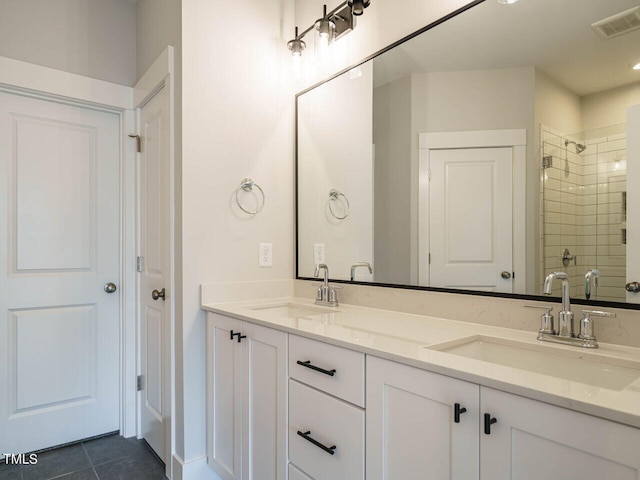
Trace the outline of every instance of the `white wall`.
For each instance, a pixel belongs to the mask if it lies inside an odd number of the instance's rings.
[[[294,254],[293,203],[293,94],[290,55],[286,47],[287,36],[293,29],[293,3],[285,0],[246,0],[227,2],[204,0],[182,0],[183,95],[182,204],[181,259],[183,267],[181,282],[182,309],[178,334],[182,344],[176,360],[184,376],[182,413],[184,424],[177,427],[175,435],[184,439],[183,451],[176,451],[187,463],[205,456],[205,314],[200,309],[199,284],[244,280],[292,279]],[[265,191],[266,203],[262,212],[252,217],[243,213],[235,206],[234,193],[244,177],[253,178]],[[273,243],[273,268],[258,268],[258,246],[260,242]]]
[[[298,98],[298,108],[298,272],[301,277],[313,277],[315,263],[313,251],[313,244],[325,244],[325,262],[330,270],[330,277],[334,279],[350,280],[350,266],[357,262],[368,262],[373,264],[373,187],[372,126],[373,70],[370,62],[352,72],[348,72]],[[329,202],[329,192],[334,189],[343,193],[349,201],[349,215],[341,220],[331,215],[330,205],[337,217],[345,216],[347,204],[343,196]],[[358,269],[356,279],[370,282],[372,278],[365,269]]]
[[[176,58],[181,55],[181,29],[182,25],[181,18],[181,0],[137,0],[136,5],[136,60],[137,80],[141,77],[168,45],[174,46]],[[176,68],[176,72],[180,73],[180,68]]]
[[[628,108],[634,105],[640,104],[640,82],[629,85],[582,97],[581,102],[583,116],[582,121],[582,131],[586,131],[608,126],[625,123],[627,120],[626,114]]]
[[[19,60],[124,85],[132,86],[136,80],[136,60],[135,5],[130,0],[0,0],[0,55]]]
[[[411,284],[411,205],[412,177],[411,173],[412,147],[416,147],[417,143],[412,133],[412,77],[406,77],[374,89],[373,112],[373,139],[375,146],[375,168],[374,225],[375,229],[374,274],[375,281],[383,283]]]

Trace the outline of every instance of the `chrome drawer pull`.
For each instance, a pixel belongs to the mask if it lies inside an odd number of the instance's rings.
[[[315,440],[309,436],[311,433],[310,431],[304,432],[299,431],[298,429],[297,434],[326,452],[332,455],[334,455],[336,447],[335,445],[330,447],[328,447]]]
[[[330,376],[334,376],[336,372],[335,368],[331,370],[326,370],[316,366],[312,365],[310,361],[297,361],[297,364],[305,367],[319,372]]]

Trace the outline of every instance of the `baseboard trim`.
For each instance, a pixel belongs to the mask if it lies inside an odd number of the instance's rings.
[[[172,457],[172,480],[222,480],[207,466],[207,457],[205,456],[190,460],[191,461],[186,462],[177,455],[175,453]]]

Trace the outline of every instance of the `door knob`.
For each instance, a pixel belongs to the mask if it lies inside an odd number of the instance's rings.
[[[511,272],[506,271],[502,271],[504,272],[501,272],[501,277],[504,279],[510,279],[512,275],[511,276]]]
[[[164,289],[163,287],[161,291],[155,290],[152,291],[152,299],[157,301],[158,299],[162,298],[163,302],[165,299],[165,287]]]
[[[627,283],[625,287],[627,292],[634,293],[639,293],[640,291],[640,282],[629,282],[631,283]]]
[[[117,287],[114,283],[110,282],[109,282],[104,285],[104,291],[109,294],[116,292],[117,288]]]

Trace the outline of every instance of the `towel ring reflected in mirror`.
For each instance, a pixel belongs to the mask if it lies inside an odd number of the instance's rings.
[[[264,192],[262,188],[250,178],[244,178],[239,187],[236,189],[235,196],[236,203],[241,210],[247,214],[254,215],[260,212],[263,208],[265,203],[266,197]],[[251,210],[243,207],[240,201],[238,196],[240,191],[249,192],[253,192],[255,187],[258,191],[262,200],[258,199],[258,206],[255,210]]]
[[[328,203],[330,212],[333,217],[339,220],[344,220],[349,216],[350,212],[350,204],[348,199],[345,194],[335,189],[331,189],[329,193],[329,201]],[[333,208],[333,204],[339,200],[341,196],[346,204],[346,208],[343,215],[337,215]]]

